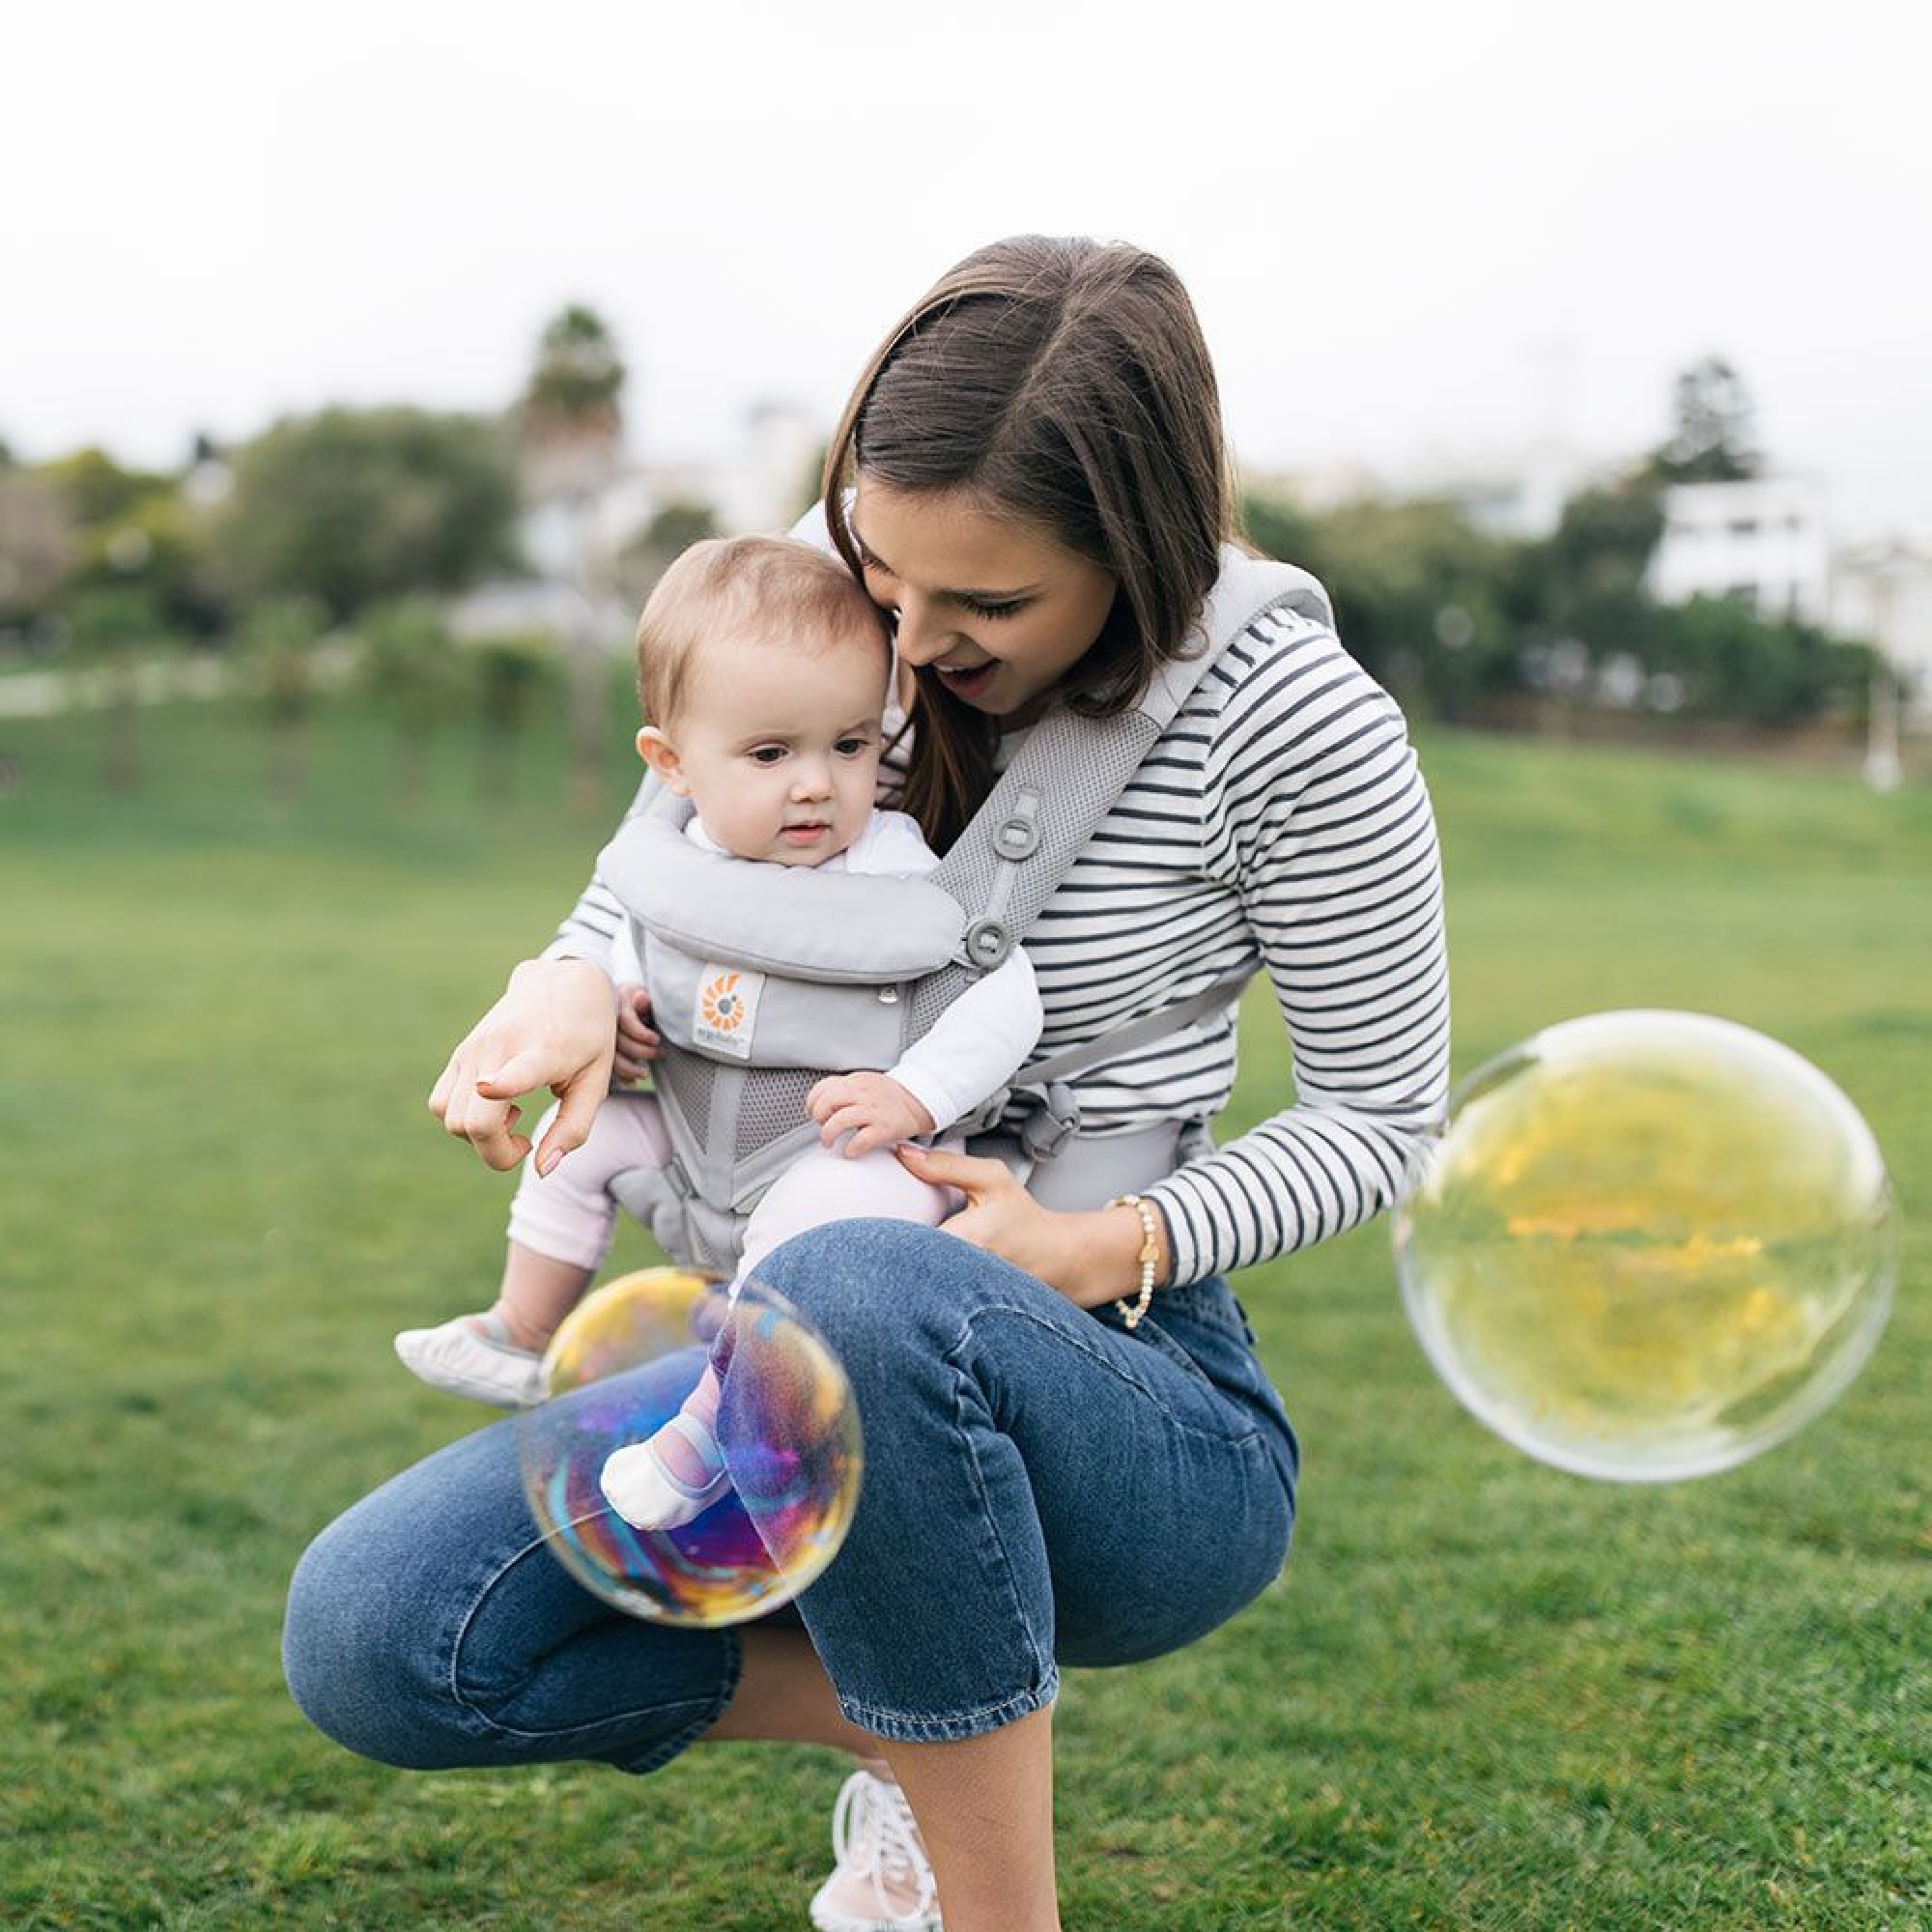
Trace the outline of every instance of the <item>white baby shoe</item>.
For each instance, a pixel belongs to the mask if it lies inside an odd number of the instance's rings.
[[[406,1366],[423,1381],[445,1391],[497,1406],[513,1408],[532,1406],[542,1399],[540,1355],[513,1345],[501,1317],[493,1312],[460,1317],[433,1328],[405,1330],[394,1336],[395,1350]]]
[[[680,1409],[664,1427],[678,1434],[711,1474],[696,1486],[683,1481],[668,1467],[653,1438],[622,1447],[607,1459],[600,1473],[600,1488],[611,1507],[636,1528],[666,1529],[689,1522],[717,1501],[730,1485],[723,1455],[713,1431],[697,1416]]]

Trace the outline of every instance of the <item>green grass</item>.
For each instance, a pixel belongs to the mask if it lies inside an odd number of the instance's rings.
[[[549,735],[483,808],[469,749],[448,743],[427,801],[399,815],[380,727],[349,706],[321,721],[307,802],[271,809],[252,726],[228,709],[170,707],[144,719],[148,788],[125,800],[99,790],[95,720],[0,724],[20,779],[0,801],[0,1098],[14,1134],[0,1180],[5,1463],[0,1550],[8,1719],[0,1728],[0,1922],[26,1927],[782,1927],[801,1923],[840,1767],[806,1748],[700,1751],[645,1783],[588,1769],[414,1776],[355,1761],[306,1728],[281,1689],[276,1651],[282,1583],[309,1534],[355,1496],[476,1419],[400,1374],[386,1338],[403,1321],[470,1304],[494,1270],[505,1189],[434,1131],[421,1099],[452,1037],[560,913],[603,830],[570,822]],[[1527,1463],[1461,1414],[1406,1336],[1381,1227],[1257,1272],[1240,1285],[1308,1451],[1297,1550],[1285,1577],[1233,1624],[1185,1653],[1128,1672],[1073,1674],[1057,1716],[1063,1889],[1069,1927],[1904,1927],[1932,1923],[1932,1512],[1925,1466],[1932,1357],[1924,1205],[1932,1195],[1932,798],[1740,767],[1445,735],[1426,746],[1450,869],[1460,1068],[1555,1017],[1627,1004],[1713,1009],[1774,1033],[1822,1064],[1867,1113],[1888,1151],[1909,1218],[1898,1308],[1877,1357],[1838,1406],[1792,1443],[1726,1477],[1662,1489],[1605,1489]],[[1232,1126],[1281,1104],[1279,1031],[1258,1000]]]

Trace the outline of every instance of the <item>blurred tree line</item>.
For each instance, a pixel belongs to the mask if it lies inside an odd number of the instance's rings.
[[[1664,492],[1675,483],[1747,481],[1762,472],[1747,392],[1730,365],[1712,357],[1688,368],[1675,383],[1672,431],[1664,441],[1628,466],[1621,477],[1576,494],[1548,536],[1517,541],[1484,533],[1450,501],[1365,498],[1315,514],[1283,499],[1249,494],[1243,504],[1247,534],[1259,549],[1311,568],[1333,593],[1340,630],[1351,652],[1412,710],[1448,721],[1508,722],[1521,715],[1524,701],[1785,726],[1862,709],[1877,660],[1869,646],[1833,638],[1815,624],[1763,618],[1745,599],[1700,597],[1681,606],[1661,605],[1649,594],[1645,577],[1664,526]]]
[[[588,611],[589,520],[619,460],[625,364],[601,318],[574,304],[546,326],[523,395],[500,416],[343,407],[281,420],[229,453],[201,440],[179,473],[128,469],[99,448],[25,466],[0,442],[0,658],[89,667],[107,681],[103,777],[120,787],[137,781],[141,680],[156,662],[199,652],[252,692],[268,726],[271,787],[285,796],[300,790],[303,740],[319,675],[360,676],[395,717],[399,791],[420,791],[431,738],[442,724],[469,718],[499,782],[522,720],[535,703],[569,700],[577,765],[589,774],[607,725],[610,670],[584,621],[456,643],[445,615],[450,597],[526,569],[517,539],[521,505],[533,490],[567,507],[579,607]],[[1670,483],[1747,478],[1759,471],[1748,396],[1729,366],[1711,359],[1679,378],[1671,435],[1619,478],[1575,496],[1550,534],[1530,542],[1486,534],[1452,502],[1365,497],[1316,513],[1288,499],[1250,494],[1243,505],[1247,533],[1260,549],[1308,566],[1329,585],[1349,648],[1413,711],[1450,721],[1509,722],[1526,701],[1794,724],[1861,703],[1873,655],[1804,624],[1769,622],[1733,599],[1660,607],[1644,587]],[[608,588],[636,601],[678,550],[714,529],[706,505],[676,500],[617,552]]]

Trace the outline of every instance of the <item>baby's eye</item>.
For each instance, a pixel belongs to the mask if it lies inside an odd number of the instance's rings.
[[[870,741],[864,737],[846,737],[837,741],[835,748],[841,755],[854,756],[862,754],[868,749]]]
[[[763,765],[773,765],[782,760],[786,753],[784,747],[776,745],[754,747],[748,754],[753,762]]]

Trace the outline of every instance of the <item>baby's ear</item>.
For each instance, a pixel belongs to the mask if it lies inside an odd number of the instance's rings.
[[[690,796],[690,787],[677,750],[665,734],[655,726],[646,725],[638,732],[636,743],[639,755],[663,784],[678,796]]]

